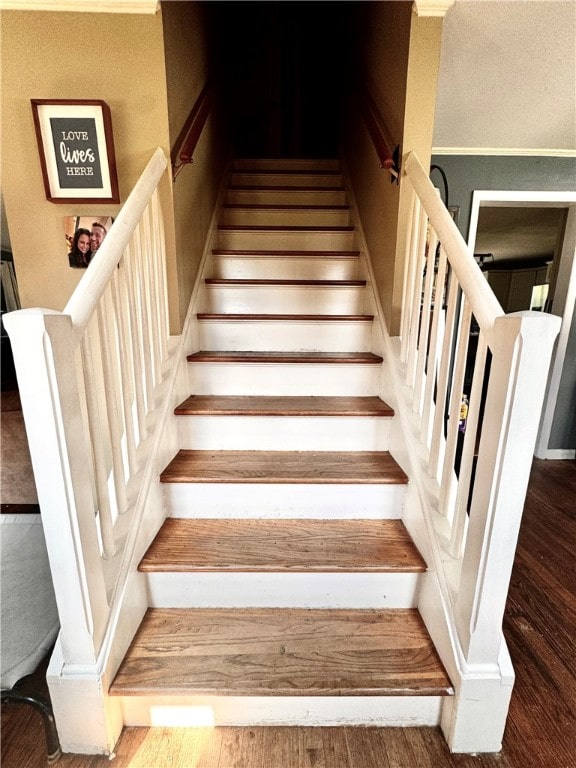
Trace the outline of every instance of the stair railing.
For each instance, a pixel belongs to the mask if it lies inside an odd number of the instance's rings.
[[[164,234],[158,186],[169,166],[162,149],[157,149],[79,283],[63,312],[35,309],[20,310],[4,317],[13,349],[21,398],[61,623],[60,646],[65,664],[72,668],[93,668],[98,657],[126,564],[126,550],[151,479],[150,460],[158,442],[158,405],[166,388],[169,339]]]
[[[559,330],[560,318],[530,311],[505,314],[415,153],[409,153],[404,165],[405,179],[413,196],[412,218],[408,234],[400,355],[402,374],[409,394],[413,428],[419,442],[425,474],[437,491],[438,506],[428,515],[438,545],[462,655],[468,668],[497,665],[502,643],[502,621],[553,345]]]

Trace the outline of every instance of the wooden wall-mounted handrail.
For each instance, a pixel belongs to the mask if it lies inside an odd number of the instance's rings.
[[[211,83],[207,82],[198,97],[173,147],[171,154],[172,171],[174,181],[185,164],[193,163],[193,154],[209,114],[214,102],[214,90]]]
[[[400,171],[399,156],[399,144],[393,150],[394,143],[391,139],[383,119],[373,98],[366,90],[360,97],[360,103],[363,116],[374,146],[379,158],[381,167],[385,169],[390,173],[394,180],[398,180]]]

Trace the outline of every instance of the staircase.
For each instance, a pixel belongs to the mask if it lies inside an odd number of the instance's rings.
[[[111,686],[110,696],[119,697],[125,725],[183,724],[288,725],[437,725],[443,698],[453,690],[418,611],[419,582],[427,566],[401,522],[408,478],[389,451],[393,410],[380,398],[382,362],[370,288],[340,169],[335,161],[241,161],[235,162],[222,208],[217,235],[200,294],[197,317],[198,349],[188,356],[190,396],[176,408],[181,449],[161,474],[170,514],[138,566],[147,579],[149,608]]]

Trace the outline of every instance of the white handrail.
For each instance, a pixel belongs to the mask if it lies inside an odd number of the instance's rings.
[[[478,266],[470,256],[468,246],[446,208],[441,201],[423,166],[414,152],[409,152],[404,167],[433,228],[447,254],[452,268],[460,285],[470,301],[472,313],[483,330],[489,334],[494,325],[495,319],[504,314],[502,307],[482,274]]]
[[[64,314],[70,315],[74,328],[82,330],[86,326],[111,279],[123,253],[154,192],[168,165],[168,161],[162,149],[158,147],[135,186],[98,251],[98,257],[91,262],[64,310]]]
[[[499,744],[504,727],[511,688],[511,675],[501,671],[506,654],[502,631],[503,616],[552,350],[560,325],[559,318],[540,312],[505,314],[415,153],[407,155],[402,179],[413,199],[412,216],[408,228],[401,344],[397,370],[405,384],[401,391],[401,414],[409,435],[418,486],[448,625],[452,628],[454,656],[460,676],[447,739],[457,751],[475,750],[477,744]],[[489,725],[490,736],[478,733],[472,723],[477,720]],[[475,337],[477,349],[468,346]]]
[[[154,423],[154,411],[166,396],[168,339],[165,245],[158,188],[169,162],[160,148],[153,155],[62,313],[51,313],[44,310],[20,310],[5,317],[12,344],[40,502],[44,514],[49,556],[58,563],[55,590],[61,616],[61,641],[65,664],[92,664],[97,657],[110,614],[110,599],[117,586],[118,567],[139,496],[142,473],[154,459],[150,437]],[[72,599],[68,585],[72,573],[81,587]],[[50,446],[52,461],[50,466],[45,457],[46,446]],[[86,643],[76,642],[84,631]]]

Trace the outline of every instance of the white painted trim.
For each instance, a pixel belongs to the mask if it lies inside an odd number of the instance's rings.
[[[483,147],[436,147],[432,147],[432,155],[467,155],[490,156],[547,157],[576,157],[576,149],[544,148],[505,148]]]
[[[418,17],[444,17],[449,9],[453,4],[455,0],[414,0],[413,6],[413,10]]]
[[[0,0],[0,10],[33,11],[107,13],[155,14],[159,8],[159,0]]]
[[[226,726],[339,726],[359,725],[389,727],[435,726],[439,724],[442,700],[450,697],[415,696],[221,696],[127,696],[121,698],[125,724],[137,726],[177,726],[191,727],[195,725]]]
[[[316,573],[306,572],[290,573],[250,572],[166,573],[147,573],[149,607],[174,608],[238,608],[253,607],[339,609],[407,609],[417,607],[420,573],[346,573],[330,572]]]
[[[541,458],[548,460],[567,460],[576,459],[576,449],[548,449],[545,453]]]
[[[566,355],[576,302],[576,205],[569,207],[564,234],[564,240],[559,256],[560,260],[556,282],[556,288],[551,309],[552,313],[562,318],[562,323],[551,365],[545,401],[543,406],[535,452],[536,457],[546,457],[548,449]]]

